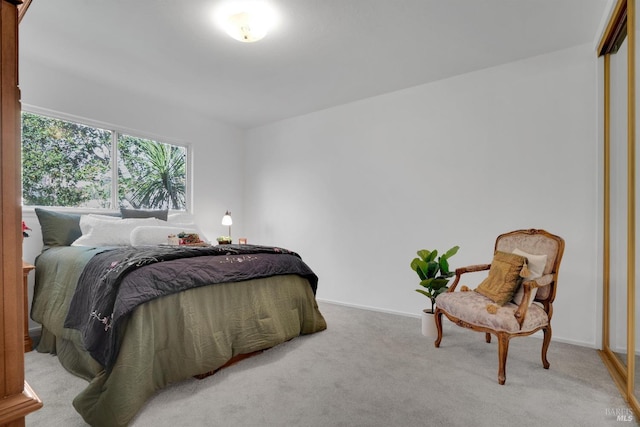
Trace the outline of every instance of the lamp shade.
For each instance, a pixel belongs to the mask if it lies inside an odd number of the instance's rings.
[[[221,224],[225,226],[229,226],[232,225],[232,218],[229,211],[226,211],[225,215],[223,216]]]

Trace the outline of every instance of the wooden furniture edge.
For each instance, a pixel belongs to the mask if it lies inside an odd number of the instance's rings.
[[[25,380],[23,393],[7,396],[0,400],[0,418],[4,424],[8,424],[12,422],[23,418],[30,413],[42,408],[43,404],[42,402],[26,381]]]
[[[201,380],[213,375],[219,371],[223,369],[233,365],[243,360],[254,356],[260,354],[265,350],[258,350],[253,352],[240,354],[234,356],[228,361],[223,365],[213,370],[200,374],[195,375],[192,377]]]
[[[18,22],[19,24],[26,13],[32,1],[33,0],[17,0],[18,14]]]
[[[41,408],[43,403],[24,379],[24,360],[22,338],[22,284],[20,278],[20,264],[22,248],[22,240],[20,236],[20,225],[21,211],[19,202],[20,186],[20,91],[18,85],[18,10],[16,6],[23,4],[22,0],[0,0],[0,135],[0,206],[2,213],[0,224],[0,258],[2,265],[0,276],[0,426],[24,427],[26,415]]]
[[[35,269],[35,266],[29,263],[26,263],[23,259],[22,263],[23,279],[23,289],[24,311],[24,353],[32,351],[33,347],[33,341],[29,334],[29,315],[28,292],[28,276],[31,271]]]

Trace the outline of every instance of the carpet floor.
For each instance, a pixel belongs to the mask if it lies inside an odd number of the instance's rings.
[[[507,382],[501,387],[497,382],[497,342],[485,343],[483,334],[460,328],[445,320],[444,337],[440,348],[436,349],[432,340],[421,336],[419,319],[319,302],[320,308],[328,323],[328,330],[312,335],[299,337],[227,368],[203,380],[189,379],[160,390],[151,398],[132,422],[131,426],[364,426],[370,427],[403,426],[543,426],[547,427],[637,425],[634,416],[631,422],[618,422],[615,414],[629,410],[596,350],[552,341],[548,353],[551,369],[543,369],[540,356],[542,339],[532,337],[511,339],[507,364]],[[64,370],[55,356],[34,351],[25,355],[25,378],[45,404],[43,408],[27,416],[27,426],[70,427],[86,425],[72,407],[71,401],[88,383]]]

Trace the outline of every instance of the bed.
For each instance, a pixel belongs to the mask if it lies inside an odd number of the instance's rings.
[[[327,328],[314,298],[318,279],[297,254],[280,248],[246,245],[171,247],[163,245],[74,245],[78,240],[91,234],[78,227],[83,216],[39,210],[38,215],[43,233],[44,249],[36,260],[36,281],[30,317],[42,325],[42,335],[36,350],[55,354],[68,371],[89,381],[88,386],[73,401],[74,407],[87,423],[96,426],[124,426],[130,422],[152,394],[169,384],[195,376],[202,377],[243,356],[264,350],[303,334],[311,334]],[[123,225],[118,218],[110,227]],[[100,274],[100,265],[108,267]],[[121,233],[109,233],[111,238]]]

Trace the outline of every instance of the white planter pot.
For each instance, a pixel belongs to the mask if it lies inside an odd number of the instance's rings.
[[[434,315],[430,309],[424,309],[421,316],[422,322],[422,336],[433,338],[437,337],[437,330],[435,322]]]

